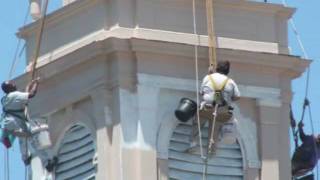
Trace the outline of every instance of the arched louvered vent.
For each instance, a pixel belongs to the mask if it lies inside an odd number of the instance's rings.
[[[95,180],[96,168],[93,163],[93,159],[95,154],[95,148],[94,141],[89,129],[83,126],[77,125],[69,129],[66,133],[60,147],[58,155],[58,164],[55,171],[55,180]]]
[[[201,159],[199,150],[192,153],[183,152],[189,147],[190,136],[192,129],[191,125],[187,124],[179,124],[174,131],[170,141],[169,152],[169,180],[198,180],[202,179],[203,165],[203,160]],[[208,160],[208,167],[207,180],[243,180],[243,166],[241,150],[239,144],[228,145],[218,144],[217,150],[215,155]],[[207,134],[208,128],[204,126],[202,138],[204,143],[206,144],[208,138]]]

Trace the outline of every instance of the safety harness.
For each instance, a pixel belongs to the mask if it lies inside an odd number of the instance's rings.
[[[214,96],[213,107],[216,104],[220,105],[218,106],[223,106],[227,105],[227,103],[223,96],[223,92],[227,83],[229,80],[229,78],[226,78],[220,86],[218,85],[217,84],[213,79],[211,75],[208,75],[210,81],[212,86],[212,89],[215,91]]]
[[[26,109],[10,109],[10,110],[5,108],[4,103],[4,102],[7,97],[8,96],[6,96],[2,98],[1,101],[1,102],[3,106],[2,110],[4,114],[4,116],[9,115],[13,116],[14,117],[18,118],[25,121],[29,121],[27,116],[24,114],[25,110]],[[21,115],[22,114],[24,115]]]
[[[2,109],[3,113],[0,120],[0,124],[6,116],[10,115],[16,118],[18,118],[24,121],[28,121],[28,117],[24,114],[25,110],[23,109],[10,110],[5,108],[4,104],[5,104],[4,102],[7,96],[6,96],[1,99],[1,103],[2,103],[3,107]],[[4,145],[7,149],[8,148],[12,147],[13,144],[16,138],[16,137],[13,132],[9,130],[4,127],[1,126],[2,130],[2,132],[0,138],[1,138],[0,140]],[[22,114],[24,115],[21,115]]]

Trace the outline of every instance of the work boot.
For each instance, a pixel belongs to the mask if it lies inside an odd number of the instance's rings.
[[[188,147],[184,152],[187,153],[192,153],[196,152],[198,146],[197,142],[193,141],[190,143],[189,149]]]
[[[22,157],[22,159],[25,165],[26,166],[30,165],[32,159],[32,155],[28,155],[30,156],[26,156]]]
[[[54,156],[52,160],[48,160],[47,165],[45,167],[48,172],[52,172],[53,171],[55,167],[58,162],[58,159],[55,155],[55,158]]]

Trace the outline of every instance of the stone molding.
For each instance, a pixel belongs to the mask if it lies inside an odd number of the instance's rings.
[[[59,52],[56,56],[53,54],[45,56],[39,59],[39,64],[37,67],[41,71],[45,71],[42,74],[44,79],[49,78],[60,72],[89,60],[95,57],[102,56],[115,52],[129,52],[144,53],[144,52],[188,57],[193,59],[195,55],[191,53],[194,46],[178,43],[168,43],[156,41],[152,41],[137,39],[131,39],[129,40],[113,38],[102,40],[100,40],[87,44],[77,50],[73,49],[72,51],[67,50]],[[272,68],[276,71],[277,70],[284,75],[287,75],[293,78],[298,77],[310,63],[310,61],[294,56],[254,52],[230,49],[217,49],[218,56],[229,59],[232,62],[247,64],[252,64],[258,66],[263,66]],[[206,47],[199,47],[199,58],[207,58]],[[62,68],[57,69],[54,65],[64,64]],[[17,80],[25,78],[25,74],[20,77]]]

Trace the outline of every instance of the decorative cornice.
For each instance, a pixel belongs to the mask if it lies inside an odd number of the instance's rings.
[[[215,0],[215,7],[219,8],[219,6],[224,7],[234,8],[251,11],[270,13],[273,13],[279,16],[282,16],[288,19],[292,16],[295,11],[295,8],[284,7],[283,5],[267,3],[239,0]],[[78,0],[74,2],[62,7],[48,15],[47,16],[46,24],[46,28],[50,28],[50,27],[60,23],[67,18],[86,9],[95,5],[99,2],[107,3],[109,1],[97,0]],[[29,35],[35,31],[38,25],[39,21],[35,21],[23,27],[22,26],[17,34],[20,38],[25,38]],[[185,4],[185,0],[178,0],[174,1],[170,1],[166,3],[174,2],[179,3],[183,5]]]
[[[138,56],[142,53],[151,53],[187,57],[193,60],[194,56],[193,51],[194,46],[180,43],[173,43],[157,41],[152,41],[137,39],[130,39],[132,40],[113,38],[109,38],[104,40],[91,42],[63,56],[56,56],[57,59],[52,60],[49,56],[40,59],[38,68],[41,75],[43,75],[43,79],[47,79],[72,67],[87,61],[95,57],[107,55],[114,52],[125,52],[129,53],[136,52]],[[227,49],[218,49],[218,58],[221,57],[226,58],[233,63],[247,64],[266,67],[266,66],[275,69],[281,72],[287,72],[282,75],[290,75],[292,78],[300,76],[308,66],[310,62],[295,56],[283,55],[268,53],[263,53],[239,50]],[[199,58],[207,58],[207,47],[200,46],[199,49]],[[16,79],[23,83],[25,74]]]
[[[269,13],[275,13],[284,17],[288,18],[288,19],[292,16],[295,11],[295,9],[294,8],[286,7],[282,5],[278,4],[266,3],[258,2],[243,0],[214,0],[215,5],[218,6],[223,6],[234,7],[238,9],[240,9],[254,11]]]

